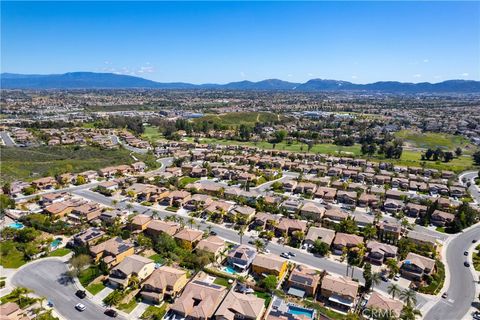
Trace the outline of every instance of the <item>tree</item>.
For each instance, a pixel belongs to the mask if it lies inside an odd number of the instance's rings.
[[[71,266],[73,269],[73,274],[74,274],[78,275],[83,268],[89,264],[90,264],[90,258],[89,256],[84,254],[80,254],[71,258],[69,262]]]
[[[455,155],[458,157],[459,157],[461,156],[463,152],[461,148],[459,147],[457,147],[455,151]]]
[[[402,290],[401,289],[397,284],[393,283],[389,285],[387,289],[387,292],[392,295],[392,299],[395,299],[395,295],[396,296],[401,293]]]
[[[428,148],[425,154],[425,156],[426,160],[430,160],[432,157],[434,153],[434,151],[432,149]]]
[[[454,156],[452,152],[448,151],[449,152],[445,152],[444,155],[444,161],[447,162],[448,162],[454,159]]]
[[[381,277],[380,273],[376,272],[377,273],[373,273],[371,277],[371,287],[372,291],[374,287],[375,286],[379,285],[381,281]]]
[[[189,218],[188,220],[188,224],[190,224],[190,226],[193,230],[193,225],[197,224],[196,223],[194,219],[193,218]]]
[[[339,226],[338,224],[338,229],[337,231],[350,234],[355,234],[357,231],[357,226],[354,220],[350,217],[348,217],[348,218],[340,222]]]
[[[397,262],[396,259],[389,258],[386,262],[387,268],[389,269],[390,273],[390,277],[393,278],[393,276],[399,272],[399,267]]]
[[[259,239],[257,239],[254,241],[254,245],[257,250],[257,252],[259,252],[263,251],[263,250],[265,246],[265,242]]]
[[[329,250],[329,245],[322,241],[318,239],[313,243],[313,247],[311,248],[311,252],[315,254],[318,254],[324,256],[328,254]]]
[[[285,138],[287,134],[287,131],[283,130],[279,130],[274,132],[274,138],[273,142],[275,143],[279,143],[283,141]]]
[[[82,185],[86,183],[86,180],[84,176],[79,175],[78,177],[77,175],[76,181],[76,185]]]
[[[377,233],[377,230],[375,226],[371,224],[367,224],[363,229],[363,231],[362,232],[365,239],[365,240],[369,240],[375,238]]]
[[[274,290],[277,286],[277,277],[273,275],[268,275],[260,282],[260,286],[270,291]]]
[[[365,284],[364,286],[367,291],[369,291],[372,286],[372,277],[371,264],[367,262],[368,263],[365,263],[363,271],[363,276],[365,280]]]
[[[421,312],[417,309],[410,305],[405,305],[407,306],[404,306],[401,312],[400,319],[405,320],[415,320],[417,316],[422,316]]]
[[[244,125],[246,124],[241,124],[239,128],[239,135],[241,140],[244,141],[249,141],[250,139],[251,134],[252,130],[251,127]]]
[[[473,160],[476,165],[480,165],[480,151],[475,152],[472,156]]]
[[[400,297],[407,305],[408,306],[413,306],[417,304],[416,292],[411,289],[405,289],[400,293]]]
[[[240,244],[243,244],[243,237],[245,233],[245,227],[243,226],[239,229],[238,233],[240,240]]]

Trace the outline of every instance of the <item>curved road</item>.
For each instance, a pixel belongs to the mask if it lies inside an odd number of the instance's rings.
[[[81,299],[75,296],[77,288],[73,282],[65,280],[64,273],[68,270],[66,263],[58,260],[47,260],[45,259],[25,266],[15,273],[11,280],[14,285],[28,288],[33,290],[35,294],[45,297],[52,302],[56,311],[66,319],[71,320],[83,320],[87,319],[91,320],[112,319],[102,313],[106,310],[99,306],[87,298]],[[78,303],[82,303],[86,306],[86,310],[82,312],[77,311],[74,307]],[[116,319],[125,319],[119,315]]]

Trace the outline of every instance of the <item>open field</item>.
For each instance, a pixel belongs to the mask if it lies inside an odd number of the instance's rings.
[[[110,150],[105,150],[93,147],[82,147],[80,148],[60,146],[41,146],[43,147],[25,148],[1,148],[2,162],[1,167],[0,180],[2,183],[18,179],[25,180],[30,180],[44,176],[54,175],[66,172],[71,172],[75,173],[87,170],[96,170],[100,168],[113,165],[126,164],[134,162],[130,155],[130,151],[124,149]]]
[[[361,146],[357,144],[353,146],[340,146],[332,144],[315,144],[310,151],[311,153],[326,154],[338,156],[342,155],[359,157],[368,159],[372,161],[383,161],[392,163],[403,166],[412,166],[421,167],[423,162],[426,168],[444,170],[448,170],[458,172],[464,171],[473,167],[473,162],[471,156],[465,155],[454,159],[447,163],[440,161],[422,161],[421,158],[422,151],[404,150],[400,159],[386,159],[381,156],[376,155],[370,158],[361,155]],[[243,145],[254,146],[263,149],[273,149],[272,144],[264,141],[260,142],[243,142],[219,139],[201,138],[200,143],[210,143],[226,145]],[[283,142],[276,144],[275,149],[297,152],[308,152],[307,144],[296,142],[291,143]],[[193,141],[193,138],[186,138],[185,141]]]
[[[235,127],[239,126],[243,124],[253,126],[256,122],[265,123],[274,122],[284,120],[288,118],[283,115],[266,112],[233,112],[231,113],[215,115],[217,114],[209,114],[197,119],[193,120],[195,122],[201,122],[205,121],[213,123],[216,123],[230,127]]]
[[[443,149],[453,150],[459,147],[463,148],[469,145],[469,141],[465,137],[448,134],[428,132],[424,133],[411,130],[402,130],[395,133],[395,136],[402,139],[405,142],[417,148],[430,148],[435,149],[439,147]]]
[[[157,127],[151,126],[144,126],[144,132],[141,137],[144,139],[148,140],[153,142],[161,140],[165,140],[162,133],[161,134]]]

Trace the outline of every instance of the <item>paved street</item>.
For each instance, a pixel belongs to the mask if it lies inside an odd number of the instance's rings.
[[[81,299],[75,296],[76,286],[71,282],[64,280],[63,274],[67,271],[67,267],[64,262],[56,260],[40,260],[39,262],[33,263],[26,266],[16,273],[12,279],[12,283],[17,286],[26,287],[33,290],[37,295],[42,296],[53,302],[55,308],[65,319],[72,320],[92,320],[111,319],[103,314],[105,309],[95,304],[87,298]],[[86,306],[86,310],[82,312],[77,311],[74,307],[78,303],[82,303]],[[116,319],[125,319],[120,316]]]
[[[5,146],[9,147],[14,146],[16,145],[14,141],[10,136],[8,132],[4,131],[2,131],[1,130],[0,135],[5,144]]]
[[[463,255],[463,251],[467,251],[472,244],[472,239],[480,239],[480,224],[466,232],[461,234],[451,241],[448,246],[446,255],[447,265],[450,275],[450,283],[448,287],[443,289],[449,293],[449,298],[440,300],[425,316],[425,319],[431,320],[456,319],[461,319],[466,314],[475,298],[475,285],[474,281],[479,278],[474,279],[473,275],[469,268],[466,267],[462,264],[468,259]]]

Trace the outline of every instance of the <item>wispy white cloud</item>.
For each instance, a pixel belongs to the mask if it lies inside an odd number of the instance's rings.
[[[293,74],[288,74],[287,77],[291,78],[292,76],[293,78]]]
[[[423,61],[424,63],[428,63],[429,61],[429,59],[424,59]]]
[[[243,78],[247,77],[246,76],[245,72],[241,71],[240,74],[241,77]]]
[[[412,76],[415,78],[420,78],[423,76],[420,74],[416,74]]]
[[[468,77],[469,75],[469,73],[465,73],[467,72],[460,74],[461,77]]]
[[[352,79],[356,79],[359,77],[356,75],[352,75],[351,77]]]
[[[136,70],[135,73],[135,74],[140,75],[154,73],[156,69],[148,64],[145,66],[143,66]]]

